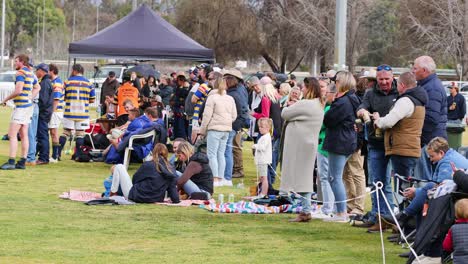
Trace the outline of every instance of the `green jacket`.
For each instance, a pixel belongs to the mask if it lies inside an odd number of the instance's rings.
[[[328,152],[324,150],[323,149],[323,145],[325,138],[326,132],[326,128],[322,123],[322,126],[319,135],[319,139],[318,152],[322,155],[326,157],[328,157]],[[327,104],[324,109],[324,114],[330,109],[330,105]]]

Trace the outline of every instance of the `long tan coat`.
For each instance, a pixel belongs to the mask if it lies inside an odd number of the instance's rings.
[[[324,114],[323,107],[317,98],[312,100],[302,100],[283,110],[281,115],[286,125],[285,131],[283,135],[283,148],[281,174],[281,181],[280,190],[287,192],[293,191],[296,192],[313,192],[313,180],[314,168],[318,144],[319,131],[322,125]]]

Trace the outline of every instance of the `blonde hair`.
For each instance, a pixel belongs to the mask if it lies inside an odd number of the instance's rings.
[[[269,98],[271,102],[276,103],[278,100],[276,94],[277,96],[277,92],[275,88],[272,84],[267,84],[262,86],[263,95]]]
[[[280,86],[279,90],[280,92],[283,91],[285,92],[285,95],[288,95],[290,92],[292,88],[291,87],[289,83],[282,83]]]
[[[349,72],[345,71],[340,71],[342,72],[338,72],[337,75],[336,80],[340,82],[337,85],[338,90],[340,93],[344,93],[356,87],[356,81],[353,75]]]
[[[177,149],[177,154],[184,154],[187,158],[188,159],[192,156],[194,152],[194,148],[193,147],[189,142],[185,141],[180,143]]]
[[[213,72],[213,77],[215,80],[213,85],[215,90],[216,88],[218,93],[218,94],[222,95],[226,93],[227,87],[226,81],[223,79],[223,75],[219,72]]]
[[[468,199],[461,199],[455,203],[455,215],[457,219],[464,219],[468,218]]]
[[[265,124],[269,126],[269,129],[270,131],[273,125],[273,123],[272,119],[264,117],[262,119],[261,117],[258,121],[258,126],[260,126],[260,124]]]
[[[168,160],[168,151],[167,147],[163,144],[159,143],[157,143],[154,148],[152,153],[153,159],[154,164],[155,162],[156,170],[159,172],[161,172],[159,161],[160,156],[163,160],[163,161],[167,168],[169,168],[172,166],[171,165]]]
[[[438,153],[439,152],[443,151],[445,153],[449,150],[449,146],[448,141],[441,137],[435,137],[427,144],[426,148]]]

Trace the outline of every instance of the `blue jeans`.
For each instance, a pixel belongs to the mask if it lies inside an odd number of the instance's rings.
[[[328,177],[328,158],[319,153],[317,153],[317,163],[318,175],[320,180],[321,190],[322,192],[323,204],[321,208],[322,213],[326,214],[330,214],[333,212],[334,206],[334,200],[335,202],[333,191],[332,191]]]
[[[276,169],[278,164],[279,152],[280,142],[280,138],[272,139],[272,162],[270,166],[268,168],[268,178],[269,184],[273,185],[275,181],[276,177]]]
[[[408,157],[397,155],[392,155],[391,158],[392,165],[393,167],[393,171],[401,176],[410,177],[412,177],[414,172],[415,167],[418,160],[418,158],[412,157]]]
[[[311,212],[311,199],[312,193],[310,192],[300,192],[297,194],[300,194],[302,196],[301,201],[302,208],[301,213],[310,214]]]
[[[48,122],[39,118],[38,120],[37,135],[37,145],[36,149],[39,156],[38,155],[38,160],[45,162],[49,162],[50,146],[49,134],[48,127]]]
[[[229,136],[229,132],[209,130],[207,133],[207,155],[209,159],[209,164],[212,171],[214,177],[218,177],[220,178],[224,176],[226,165],[225,154],[226,148],[226,144]]]
[[[234,138],[236,135],[236,131],[233,130],[229,132],[229,136],[227,140],[227,145],[225,151],[225,156],[226,166],[224,174],[224,178],[227,180],[232,180],[232,176],[234,163],[233,156],[233,149],[232,147]]]
[[[31,123],[29,124],[28,131],[29,146],[28,151],[27,158],[26,162],[35,162],[36,158],[36,138],[37,134],[38,122],[39,109],[38,104],[34,103],[33,104],[33,114],[31,119]]]
[[[393,198],[391,182],[391,176],[388,172],[387,168],[389,164],[389,158],[385,156],[385,149],[369,148],[368,153],[368,171],[373,183],[375,183],[379,181],[383,183],[383,191],[393,211],[394,206],[393,202]],[[384,198],[379,194],[380,213],[383,215],[390,215],[390,211],[387,207]],[[378,212],[378,208],[377,204],[376,193],[372,193],[372,206],[371,215],[375,217]]]
[[[429,159],[426,151],[426,147],[424,145],[421,150],[421,156],[416,164],[415,170],[414,173],[414,177],[418,179],[423,179],[428,180],[432,178],[432,165]]]
[[[416,188],[416,190],[415,195],[410,204],[408,207],[404,209],[404,211],[407,215],[412,216],[421,216],[424,204],[427,198],[427,191],[433,188],[436,184],[431,182],[427,183],[424,187],[420,188]]]
[[[335,153],[329,152],[328,161],[329,166],[328,169],[328,178],[335,198],[336,208],[337,213],[341,214],[342,213],[346,213],[346,192],[345,187],[343,181],[343,173],[344,167],[349,156],[339,154]]]
[[[189,180],[187,180],[187,181],[183,186],[184,192],[188,194],[190,196],[192,193],[197,192],[203,192],[208,193],[208,194],[210,198],[210,193],[204,190],[199,188],[193,181]],[[182,175],[182,173],[178,171],[176,171],[176,174],[179,179]]]

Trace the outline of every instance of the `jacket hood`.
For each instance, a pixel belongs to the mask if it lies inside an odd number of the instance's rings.
[[[352,104],[354,109],[357,109],[361,103],[360,99],[359,98],[355,93],[356,93],[354,89],[349,91],[348,91],[345,96],[347,96],[350,100],[351,104]]]
[[[424,106],[426,105],[428,101],[428,97],[426,91],[420,86],[418,86],[414,88],[408,90],[403,94],[400,96],[404,96],[406,95],[411,97],[417,100]]]
[[[423,86],[427,83],[436,78],[437,78],[437,75],[434,73],[432,74],[427,77],[423,79],[418,81],[417,84],[421,86]]]

